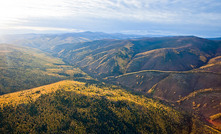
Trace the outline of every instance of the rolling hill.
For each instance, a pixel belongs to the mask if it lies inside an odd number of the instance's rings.
[[[221,96],[221,92],[220,88],[218,89],[214,89],[211,88],[207,89],[203,89],[195,91],[183,98],[178,101],[178,106],[188,111],[194,111],[194,113],[198,115],[201,119],[202,120],[204,120],[212,124],[218,129],[221,130],[221,115],[220,117],[221,111],[221,102],[220,104]]]
[[[220,60],[221,50],[221,45],[220,41],[214,41],[192,36],[179,36],[177,37],[165,37],[147,38],[123,40],[100,40],[83,43],[58,45],[53,50],[55,54],[66,62],[77,66],[94,77],[101,78],[105,78],[106,82],[117,84],[137,93],[145,94],[147,96],[153,97],[171,103],[176,103],[190,95],[202,90],[213,89],[208,96],[213,96],[215,101],[211,101],[211,99],[203,99],[207,101],[201,103],[200,112],[196,112],[198,109],[193,109],[192,102],[199,102],[199,99],[204,97],[193,97],[191,101],[187,101],[187,100],[178,106],[192,112],[195,112],[197,116],[200,116],[208,121],[210,120],[210,116],[220,113],[220,94],[216,92],[221,90]],[[218,123],[213,123],[216,127],[220,128]],[[203,108],[211,108],[216,107],[211,110],[206,110]],[[208,105],[204,107],[203,105]]]
[[[206,72],[192,71],[184,71],[180,72],[176,71],[155,71],[148,70],[144,71],[129,73],[122,75],[114,77],[109,77],[105,78],[106,81],[110,81],[123,86],[129,88],[134,91],[140,92],[155,97],[165,100],[173,102],[178,100],[184,97],[197,90],[211,88],[216,89],[221,87],[221,74],[215,73]]]
[[[83,72],[78,68],[75,68],[72,66],[64,64],[64,63],[61,59],[52,57],[48,54],[41,51],[30,48],[21,47],[13,45],[5,44],[0,44],[0,94],[3,94],[31,88],[36,87],[47,84],[56,82],[62,80],[67,79],[86,78],[90,78],[88,75]]]
[[[191,101],[186,99],[179,104],[178,107],[183,108],[189,112],[195,112],[197,116],[199,116],[211,124],[210,117],[221,112],[221,104],[220,106],[221,94],[216,90],[221,91],[220,57],[221,53],[221,43],[218,41],[213,41],[201,38],[190,36],[187,37],[183,36],[178,37],[143,38],[140,39],[122,40],[100,40],[83,43],[58,45],[53,50],[54,53],[68,63],[79,67],[86,72],[95,77],[102,78],[107,77],[105,81],[120,85],[136,93],[139,93],[165,101],[176,104],[190,95],[202,90],[213,89],[208,95],[209,98],[214,98],[214,102],[213,99],[207,99],[201,96],[197,97],[192,97]],[[192,102],[197,102],[198,108],[193,108]],[[215,127],[220,129],[220,123],[213,123]],[[207,111],[205,108],[212,109]]]
[[[131,72],[135,72],[143,70],[151,70],[174,71],[185,71],[195,69],[200,67],[206,64],[212,58],[220,55],[221,46],[220,42],[208,40],[196,37],[190,36],[181,36],[179,37],[169,37],[147,38],[124,40],[100,40],[82,43],[73,44],[69,44],[59,45],[53,48],[54,54],[62,58],[66,62],[73,65],[76,65],[88,73],[93,75],[96,77],[104,77],[113,75],[115,76]]]
[[[114,77],[108,77],[104,79],[109,82],[120,85],[130,90],[147,96],[156,98],[176,105],[184,109],[184,111],[193,112],[197,115],[204,119],[202,120],[210,121],[210,116],[221,113],[221,74],[219,73],[208,72],[198,71],[180,71],[182,72],[174,71],[154,71],[148,70],[144,71],[129,73]],[[213,125],[216,125],[220,130],[220,122]]]
[[[221,73],[221,56],[216,56],[218,57],[215,57],[211,59],[210,59],[206,65],[202,66],[196,70],[202,70],[208,72],[212,72]]]
[[[63,81],[56,83],[28,90],[8,94],[0,96],[0,115],[1,119],[0,124],[0,132],[3,133],[166,133],[164,134],[180,133],[184,134],[191,133],[218,133],[220,132],[208,126],[203,124],[196,119],[184,113],[179,112],[172,108],[152,99],[141,96],[134,95],[126,91],[115,86],[107,86],[103,84],[96,85],[73,81]]]

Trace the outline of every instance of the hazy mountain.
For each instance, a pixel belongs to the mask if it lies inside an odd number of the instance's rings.
[[[87,31],[89,32],[74,33],[56,34],[28,34],[8,35],[4,35],[0,36],[0,43],[7,43],[14,44],[31,47],[38,48],[42,50],[48,51],[53,47],[60,44],[69,43],[76,43],[90,41],[94,40],[107,39],[126,39],[130,38],[143,37],[139,35],[133,35],[117,34],[119,33],[114,34],[110,34],[99,32],[91,32]]]
[[[221,37],[216,37],[218,38],[207,38],[210,40],[220,41],[221,39]]]

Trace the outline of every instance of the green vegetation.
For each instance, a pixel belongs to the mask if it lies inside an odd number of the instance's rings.
[[[0,114],[1,118],[0,127],[0,133],[166,133],[170,134],[175,133],[182,133],[186,134],[191,132],[196,133],[207,133],[212,131],[190,117],[158,102],[145,97],[133,95],[115,86],[111,86],[88,84],[82,82],[68,81],[63,81],[57,83],[29,90],[3,95],[0,98],[1,109]]]
[[[8,45],[0,45],[0,94],[3,94],[31,88],[40,86],[56,82],[61,80],[68,79],[76,79],[83,78],[90,79],[90,77],[79,69],[72,66],[66,65],[63,63],[61,59],[55,58],[47,54],[40,51],[16,46]]]

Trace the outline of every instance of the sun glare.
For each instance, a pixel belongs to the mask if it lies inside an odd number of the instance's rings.
[[[60,17],[64,16],[68,13],[65,8],[65,3],[61,1],[53,0],[35,1],[37,0],[1,0],[0,3],[0,27],[11,26],[12,24],[19,23],[23,23],[26,21],[24,20],[28,18],[55,17]]]

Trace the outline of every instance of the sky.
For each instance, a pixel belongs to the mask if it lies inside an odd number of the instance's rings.
[[[151,35],[192,35],[204,37],[221,37],[221,0],[0,0],[0,34],[12,34],[35,33],[58,33],[77,32],[90,31],[95,32],[118,33],[132,34]]]

